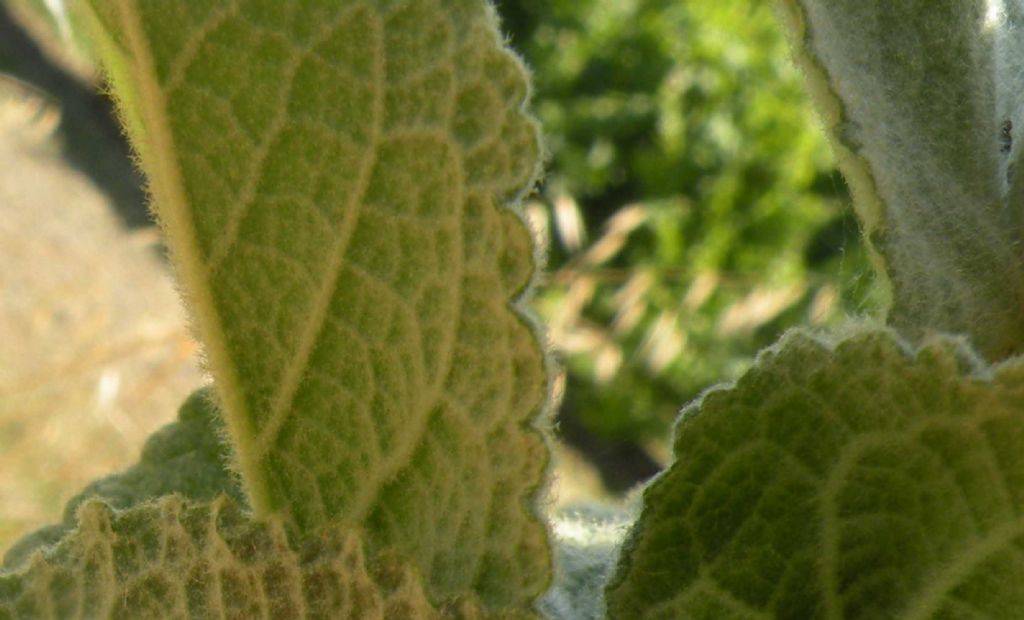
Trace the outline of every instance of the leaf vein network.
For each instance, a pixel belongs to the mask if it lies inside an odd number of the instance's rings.
[[[299,343],[291,360],[285,368],[283,377],[273,397],[268,419],[264,427],[260,429],[255,446],[255,458],[262,458],[269,450],[277,434],[291,413],[291,405],[296,391],[308,367],[310,357],[317,341],[326,325],[331,301],[335,293],[345,266],[344,259],[352,234],[355,229],[376,161],[376,151],[380,141],[380,124],[383,112],[383,90],[382,83],[381,50],[377,49],[373,55],[376,86],[373,93],[373,121],[370,129],[370,145],[358,173],[354,190],[348,198],[348,203],[327,260],[323,277],[315,296],[309,318],[301,329]],[[373,40],[378,47],[381,43],[382,33],[379,21],[374,20],[377,35]],[[331,24],[321,36],[325,37],[339,25]]]

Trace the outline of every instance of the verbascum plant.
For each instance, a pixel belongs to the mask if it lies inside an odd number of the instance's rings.
[[[853,193],[866,236],[890,290],[889,328],[855,327],[843,338],[794,332],[759,357],[753,368],[733,386],[710,391],[677,421],[674,464],[645,491],[643,512],[628,538],[607,594],[610,618],[1024,618],[1024,363],[1017,355],[1024,344],[1024,281],[1020,219],[1024,204],[1013,127],[1022,123],[1021,9],[1017,3],[947,0],[783,0],[778,8]]]
[[[39,617],[396,617],[395,604],[414,618],[527,609],[551,581],[547,530],[535,507],[549,459],[543,430],[548,378],[541,343],[518,301],[527,293],[536,266],[531,237],[517,210],[518,198],[535,183],[540,152],[537,128],[523,110],[529,87],[521,64],[502,46],[492,8],[481,0],[393,2],[160,2],[128,0],[79,6],[106,70],[149,188],[215,386],[209,397],[189,401],[172,439],[193,456],[190,470],[160,451],[156,437],[138,467],[87,490],[117,510],[81,498],[69,510],[69,527],[41,532],[40,544],[68,534],[43,554],[24,541],[7,564],[21,568],[0,578],[0,616]],[[214,418],[200,433],[185,430],[195,408],[211,410]],[[197,445],[220,436],[219,455]]]
[[[538,260],[516,205],[538,177],[539,133],[523,109],[529,90],[523,68],[502,45],[492,8],[482,0],[375,0],[323,2],[96,0],[78,8],[105,65],[150,189],[214,384],[184,403],[177,422],[151,437],[136,467],[92,484],[69,504],[64,520],[16,544],[0,576],[0,618],[515,618],[541,614],[569,618],[1024,618],[1024,390],[1024,285],[1014,124],[1022,126],[1021,7],[990,0],[781,0],[780,10],[838,153],[892,301],[888,327],[859,324],[842,337],[794,331],[764,353],[737,384],[711,390],[683,412],[676,427],[675,462],[645,490],[637,518],[622,541],[630,516],[595,512],[557,518],[555,555],[541,508],[549,457],[544,428],[550,390],[544,349],[523,308]]]

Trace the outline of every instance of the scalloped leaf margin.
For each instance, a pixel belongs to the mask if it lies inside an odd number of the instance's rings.
[[[1020,577],[1024,572],[1024,363],[1019,359],[988,369],[958,341],[936,340],[914,352],[889,332],[868,332],[831,345],[797,331],[770,350],[732,387],[712,391],[682,414],[676,430],[675,463],[645,491],[643,513],[627,541],[618,571],[607,591],[609,618],[854,618],[1015,617],[1024,606]]]
[[[493,10],[485,0],[433,0],[282,3],[253,0],[207,3],[120,0],[92,3],[94,31],[128,130],[149,179],[155,212],[160,219],[214,378],[239,472],[256,516],[281,518],[290,530],[309,533],[330,524],[361,528],[369,551],[396,550],[419,566],[434,601],[474,590],[492,608],[527,604],[543,592],[550,578],[547,531],[533,510],[550,459],[542,431],[536,430],[550,394],[542,347],[518,300],[527,292],[534,268],[533,242],[515,204],[538,176],[540,147],[536,125],[523,111],[529,90],[523,67],[501,43]]]

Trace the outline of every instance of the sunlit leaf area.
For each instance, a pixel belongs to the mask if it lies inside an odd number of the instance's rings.
[[[755,355],[792,325],[826,326],[876,310],[877,295],[846,192],[769,4],[752,0],[494,0],[509,42],[533,70],[533,110],[544,127],[548,172],[526,204],[533,231],[550,247],[534,306],[563,370],[555,381],[561,401],[556,427],[565,444],[559,480],[592,479],[614,495],[655,473],[668,460],[671,423],[682,406],[712,384],[738,377]],[[182,399],[203,381],[198,350],[175,296],[153,223],[144,212],[145,195],[86,49],[54,1],[8,0],[0,3],[0,287],[0,504],[0,546],[59,515],[59,507],[89,480],[132,463],[146,435],[171,419]]]

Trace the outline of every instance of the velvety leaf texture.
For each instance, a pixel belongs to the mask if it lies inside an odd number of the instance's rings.
[[[292,532],[312,533],[327,525],[360,527],[370,554],[392,549],[419,567],[433,601],[475,590],[486,606],[524,605],[543,591],[549,579],[547,531],[531,509],[549,459],[544,439],[533,425],[546,405],[547,383],[542,346],[514,302],[523,295],[533,274],[533,242],[518,213],[507,207],[531,187],[538,172],[539,132],[522,110],[528,91],[524,69],[501,44],[492,8],[483,0],[345,1],[316,2],[119,0],[92,3],[102,54],[143,167],[207,358],[246,492],[256,516],[280,518]]]
[[[603,590],[615,566],[619,553],[619,546],[636,516],[629,511],[598,506],[581,505],[566,513],[552,516],[557,570],[551,588],[537,606],[549,620],[599,620],[605,616]]]
[[[1018,3],[981,0],[783,0],[780,4],[793,39],[796,54],[807,75],[849,183],[869,241],[879,254],[892,287],[891,323],[913,338],[930,332],[964,333],[989,359],[1001,359],[1024,350],[1024,262],[1021,243],[1024,185],[1015,163],[1024,151],[1015,145],[1014,136],[1024,128],[1019,37],[1023,21]]]
[[[111,618],[310,619],[418,620],[526,618],[526,613],[488,614],[472,599],[459,599],[437,609],[428,600],[419,575],[393,558],[367,559],[358,533],[329,528],[297,550],[292,550],[282,526],[253,521],[226,498],[198,505],[173,496],[119,513],[96,501],[85,502],[78,512],[79,528],[47,555],[35,555],[24,574],[0,576],[0,618],[30,618],[60,620]]]
[[[934,341],[914,353],[886,331],[856,335],[833,346],[801,333],[791,333],[778,347],[761,355],[755,366],[733,387],[711,391],[682,415],[676,430],[675,463],[645,491],[643,514],[628,538],[620,567],[608,590],[609,618],[748,618],[839,619],[1014,618],[1024,609],[1024,384],[1024,364],[1019,360],[983,370],[958,342]]]

